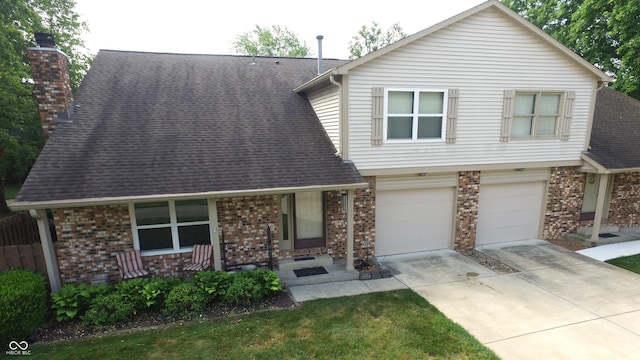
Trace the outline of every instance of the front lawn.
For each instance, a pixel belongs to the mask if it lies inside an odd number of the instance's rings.
[[[640,274],[640,254],[628,256],[612,259],[605,261],[608,263],[625,269],[636,273]]]
[[[381,358],[388,359],[498,359],[495,354],[481,344],[461,327],[451,321],[411,289],[390,292],[376,293],[357,296],[310,301],[295,309],[256,313],[222,320],[176,325],[159,330],[152,330],[125,335],[88,339],[80,341],[35,345],[31,347],[31,359],[120,359],[124,358],[163,359],[328,359],[346,358],[353,359]]]

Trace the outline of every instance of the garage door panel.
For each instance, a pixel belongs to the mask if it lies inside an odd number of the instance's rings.
[[[387,255],[423,251],[446,248],[450,246],[452,231],[454,188],[442,188],[440,189],[398,190],[378,191],[376,195],[376,255]]]
[[[543,182],[530,182],[526,183],[486,185],[481,185],[479,199],[478,224],[476,238],[476,245],[480,245],[533,238],[537,239],[545,187]]]

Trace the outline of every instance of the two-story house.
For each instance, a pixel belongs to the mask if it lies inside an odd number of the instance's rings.
[[[602,156],[617,149],[605,143],[589,148],[597,95],[610,78],[497,1],[491,0],[355,61],[100,51],[75,97],[66,89],[65,56],[47,42],[29,50],[47,143],[12,208],[31,211],[39,220],[52,285],[89,281],[94,274],[117,276],[116,252],[140,249],[144,265],[154,275],[174,277],[196,243],[213,243],[215,269],[273,259],[276,263],[321,256],[343,261],[347,270],[370,252],[379,256],[446,248],[462,250],[485,244],[531,238],[557,239],[592,223],[596,237],[601,223],[620,226],[639,226],[637,156],[617,169]],[[52,210],[58,241],[53,243],[46,230],[47,208]],[[608,100],[599,98],[601,125],[609,121]],[[625,108],[634,113],[635,102]]]

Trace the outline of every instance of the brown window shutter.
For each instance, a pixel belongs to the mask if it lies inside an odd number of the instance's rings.
[[[372,89],[372,118],[371,137],[372,145],[382,145],[383,141],[383,127],[384,105],[384,88],[380,87],[376,87]]]
[[[565,96],[565,103],[563,117],[562,115],[560,126],[560,137],[561,141],[569,141],[571,122],[573,115],[573,109],[574,105],[575,97],[576,96],[575,91],[568,91]]]
[[[503,112],[500,142],[508,142],[510,139],[514,108],[515,90],[505,90],[504,93]]]
[[[446,142],[447,144],[451,144],[455,143],[456,137],[456,130],[458,114],[458,109],[459,89],[448,89],[448,100],[447,119]]]

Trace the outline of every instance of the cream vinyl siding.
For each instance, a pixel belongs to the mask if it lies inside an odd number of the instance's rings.
[[[349,101],[348,105],[350,158],[360,170],[440,166],[534,162],[579,161],[587,133],[591,98],[596,79],[570,59],[549,47],[526,30],[493,9],[489,8],[398,49],[350,70],[348,80]],[[376,146],[372,145],[372,88],[419,88],[458,89],[458,104],[455,143],[436,142],[416,143],[386,143]],[[575,91],[569,139],[530,139],[504,142],[500,141],[503,113],[504,91],[508,89],[546,91]]]
[[[337,150],[340,151],[340,143],[339,138],[340,134],[339,117],[339,90],[337,86],[327,86],[318,90],[308,93],[307,97],[310,103],[324,128]]]

